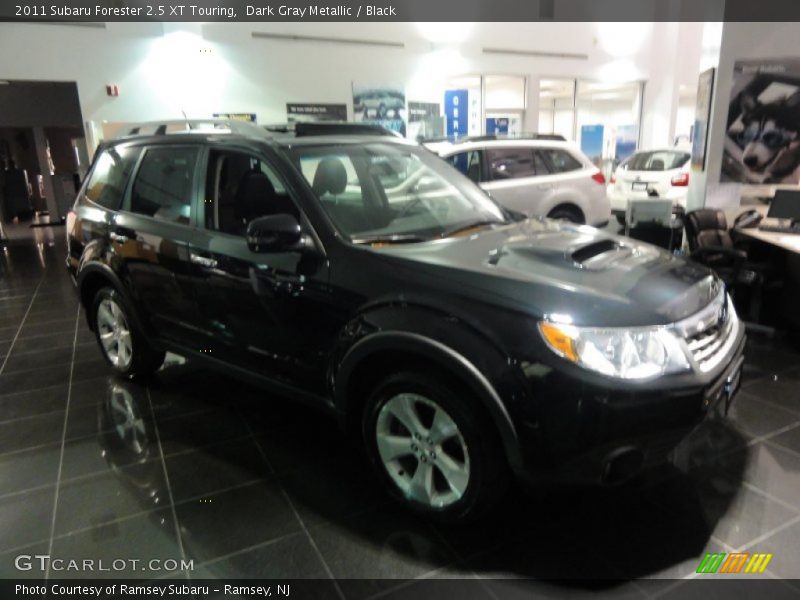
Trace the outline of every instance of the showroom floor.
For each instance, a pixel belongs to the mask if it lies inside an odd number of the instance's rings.
[[[412,591],[413,578],[476,577],[486,581],[471,588],[474,597],[580,594],[589,589],[627,598],[680,594],[683,578],[691,577],[705,552],[743,550],[774,553],[767,575],[784,578],[800,577],[800,355],[780,342],[751,340],[744,387],[727,422],[710,422],[677,450],[676,464],[651,474],[641,487],[612,490],[564,490],[524,494],[516,490],[485,520],[467,527],[435,527],[393,506],[375,486],[363,457],[347,445],[331,420],[239,383],[174,360],[148,385],[115,379],[101,359],[63,267],[63,230],[15,228],[7,248],[0,251],[0,577],[41,576],[40,572],[15,572],[12,558],[20,554],[48,553],[65,558],[193,558],[193,577],[337,578],[328,588],[330,598],[394,597]]]

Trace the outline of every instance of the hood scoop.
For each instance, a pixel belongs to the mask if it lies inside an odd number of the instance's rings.
[[[631,248],[611,239],[606,239],[594,242],[584,246],[572,252],[571,257],[574,263],[584,269],[597,270],[602,270],[614,263],[618,263],[629,258],[634,254],[634,250]]]
[[[520,261],[537,260],[556,266],[576,268],[581,270],[600,271],[619,267],[624,265],[630,266],[640,261],[642,252],[635,246],[614,239],[579,233],[559,231],[561,232],[549,232],[529,237],[523,240],[515,240],[491,252],[488,261],[489,265],[510,267],[522,265]]]

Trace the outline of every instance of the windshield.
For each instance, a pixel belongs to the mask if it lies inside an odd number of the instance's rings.
[[[366,144],[294,147],[293,152],[296,162],[326,212],[337,228],[354,242],[413,242],[439,238],[469,227],[507,221],[504,212],[476,186],[444,161],[430,153],[412,146],[377,142]]]
[[[621,164],[623,168],[633,171],[660,171],[677,169],[683,166],[690,158],[689,153],[674,151],[655,151],[636,153]]]

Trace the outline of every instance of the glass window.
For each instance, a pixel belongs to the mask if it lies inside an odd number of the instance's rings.
[[[534,176],[537,174],[534,162],[533,151],[529,148],[522,147],[516,148],[508,147],[510,148],[492,148],[487,150],[487,159],[489,163],[490,175],[492,179],[497,180],[520,178]]]
[[[574,79],[541,79],[539,83],[539,107],[538,132],[545,134],[559,134],[568,140],[575,140],[574,122],[575,118],[575,91],[576,83]]]
[[[120,207],[127,183],[140,153],[142,148],[134,147],[121,147],[115,146],[105,151],[99,156],[90,176],[85,193],[86,198],[97,204],[107,208],[116,210]]]
[[[546,161],[543,157],[540,151],[534,151],[534,165],[537,175],[544,175],[550,173],[550,169]]]
[[[470,151],[460,153],[452,156],[448,159],[457,169],[476,183],[483,181],[481,164],[482,162],[482,151]]]
[[[184,224],[190,224],[190,215],[193,177],[198,153],[198,147],[160,147],[148,149],[142,161],[134,182],[131,203],[131,211],[159,219]]]
[[[665,151],[654,151],[652,152],[642,152],[634,154],[620,165],[625,169],[633,171],[660,171],[676,169],[682,167],[690,158],[690,154],[685,152]]]
[[[299,211],[287,194],[284,186],[273,169],[256,156],[238,152],[213,150],[210,152],[206,178],[205,202],[205,220],[207,228],[235,235],[244,236],[249,222],[258,217],[274,214],[293,214],[299,221]]]
[[[582,164],[568,152],[564,150],[553,148],[539,150],[545,159],[551,166],[552,173],[562,173],[582,169]]]
[[[394,242],[413,242],[439,238],[462,228],[478,224],[505,222],[506,218],[502,210],[476,186],[456,173],[436,156],[426,151],[402,145],[377,142],[359,146],[320,147],[298,146],[293,151],[301,171],[311,186],[321,205],[339,230],[357,243]]]

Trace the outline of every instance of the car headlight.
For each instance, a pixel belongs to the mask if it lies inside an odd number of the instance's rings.
[[[635,328],[586,328],[543,321],[538,324],[540,332],[547,345],[556,353],[566,359],[585,368],[610,377],[631,380],[648,379],[665,374],[689,370],[690,366],[679,339],[671,330],[663,327]]]

